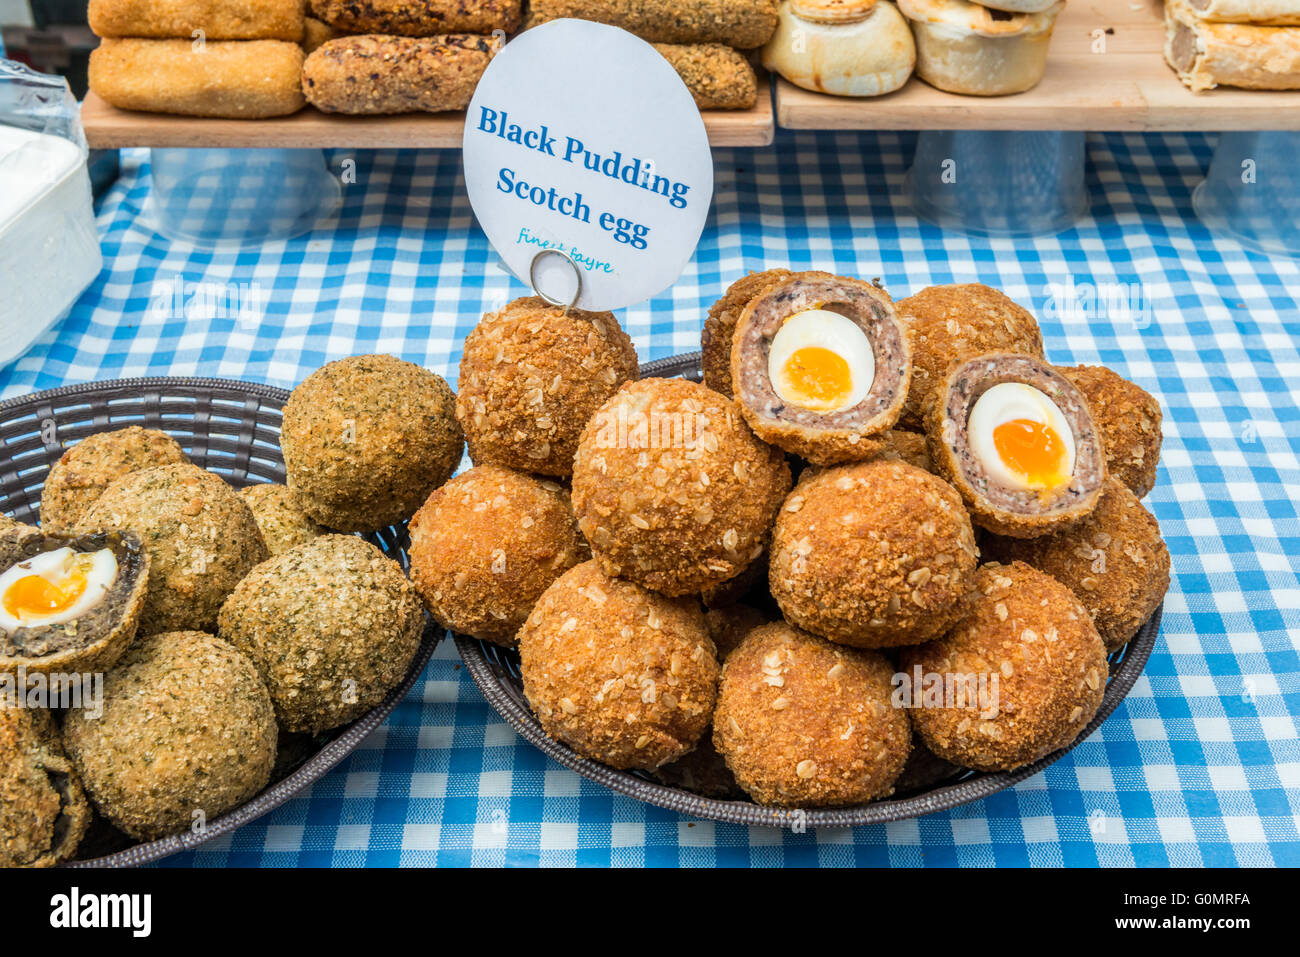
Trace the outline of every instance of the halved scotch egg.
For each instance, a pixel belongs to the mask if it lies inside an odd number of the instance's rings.
[[[114,664],[134,639],[148,579],[148,557],[138,537],[132,532],[114,531],[79,534],[19,527],[0,532],[0,671],[16,672],[20,666],[33,673],[101,671]]]
[[[911,368],[910,347],[889,295],[871,283],[807,272],[773,285],[746,306],[738,322],[732,346],[732,388],[745,419],[759,438],[821,466],[868,459],[880,452],[884,435],[896,422],[908,390]]]
[[[1041,359],[1025,355],[1000,353],[976,357],[952,368],[942,383],[926,415],[927,440],[937,472],[957,488],[977,524],[998,534],[1028,539],[1067,528],[1094,511],[1107,475],[1103,449],[1085,396],[1067,379]]]

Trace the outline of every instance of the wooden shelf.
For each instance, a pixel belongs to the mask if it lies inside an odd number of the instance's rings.
[[[246,147],[319,148],[460,148],[464,121],[464,112],[441,114],[408,114],[392,116],[349,116],[325,114],[310,107],[284,118],[248,120],[199,118],[119,110],[90,92],[83,101],[81,115],[90,148],[160,147],[235,148]],[[758,105],[751,111],[707,111],[702,114],[712,146],[761,147],[772,143],[775,129],[769,79],[760,77]]]
[[[777,123],[795,129],[1167,130],[1263,130],[1300,129],[1300,92],[1251,91],[1222,88],[1196,95],[1184,87],[1163,57],[1164,27],[1161,0],[1068,0],[1053,33],[1046,73],[1039,85],[1025,93],[1001,97],[972,97],[942,92],[914,77],[897,92],[876,98],[844,98],[806,91],[778,78],[776,93]],[[1094,32],[1104,30],[1105,52],[1094,52]]]

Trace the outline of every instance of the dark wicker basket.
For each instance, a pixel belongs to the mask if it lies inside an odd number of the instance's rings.
[[[66,447],[92,434],[133,425],[164,430],[176,439],[196,465],[217,473],[237,488],[258,482],[284,482],[285,474],[279,444],[282,407],[289,397],[287,391],[263,385],[214,379],[146,378],[71,386],[0,402],[0,511],[22,522],[38,522],[41,491],[47,472]],[[209,822],[201,835],[188,833],[138,845],[98,821],[86,843],[102,855],[73,862],[73,866],[130,866],[150,862],[194,847],[237,828],[274,809],[332,769],[382,723],[418,679],[443,633],[429,624],[408,674],[380,705],[350,724],[317,737],[287,736],[292,746],[283,746],[272,783],[253,800]],[[366,537],[407,569],[406,527],[393,526]]]
[[[1157,639],[1161,614],[1160,607],[1126,646],[1110,655],[1110,672],[1102,703],[1096,715],[1071,746],[1011,773],[990,773],[957,770],[923,789],[864,805],[840,808],[793,810],[765,807],[743,800],[716,800],[676,787],[667,786],[642,773],[620,771],[579,756],[566,745],[547,736],[528,705],[523,693],[517,654],[488,643],[457,635],[454,642],[471,676],[494,709],[528,741],[565,766],[606,787],[645,802],[696,817],[748,825],[815,827],[844,827],[904,819],[952,808],[989,796],[1045,769],[1093,732],[1118,706],[1141,674]],[[701,377],[699,353],[643,364],[642,376],[681,376],[699,381]]]

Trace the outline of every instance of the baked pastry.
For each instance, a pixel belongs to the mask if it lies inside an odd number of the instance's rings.
[[[1167,0],[1165,7],[1166,37],[1165,58],[1184,84],[1194,92],[1203,92],[1221,85],[1248,89],[1287,90],[1300,89],[1300,27],[1260,26],[1235,23],[1210,23],[1194,13],[1186,0]]]
[[[959,0],[899,0],[899,7],[912,24],[917,50],[916,74],[935,87],[953,93],[988,96],[1019,93],[1034,87],[1044,74],[1050,40],[1055,20],[1065,3],[1061,0],[1038,13],[1010,13]]]
[[[202,55],[195,55],[192,39],[104,39],[89,57],[88,87],[110,105],[123,109],[196,116],[247,119],[293,114],[305,104],[300,83],[304,55],[299,43],[277,40],[207,41]]]
[[[193,39],[199,31],[205,40],[277,39],[297,42],[303,36],[304,16],[302,0],[90,0],[87,13],[89,26],[98,37],[175,38]]]
[[[875,96],[900,88],[912,74],[916,59],[915,43],[905,20],[890,0],[785,0],[779,9],[777,31],[762,50],[762,64],[802,89],[847,96]]]
[[[461,110],[467,107],[482,74],[503,42],[494,37],[464,34],[420,38],[376,35],[345,36],[324,42],[306,58],[301,75],[302,91],[308,101],[322,112],[350,114],[391,114]]]
[[[650,42],[690,44],[697,43],[723,43],[738,49],[752,49],[762,46],[771,36],[776,25],[777,0],[530,0],[526,29],[555,19],[572,18],[617,26]]]
[[[745,110],[752,109],[757,103],[757,79],[753,67],[745,55],[734,49],[719,43],[687,44],[655,43],[654,47],[672,66],[687,87],[699,109]]]
[[[1187,0],[1188,11],[1203,20],[1221,23],[1247,23],[1260,26],[1277,26],[1300,25],[1300,0]]]
[[[522,0],[390,0],[310,0],[310,13],[342,34],[380,34],[421,37],[460,33],[488,34],[500,30],[510,33],[518,29],[522,19]]]

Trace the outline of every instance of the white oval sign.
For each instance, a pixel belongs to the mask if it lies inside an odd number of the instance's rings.
[[[488,238],[509,269],[540,293],[566,303],[574,300],[575,266],[582,281],[575,305],[590,310],[616,309],[646,300],[674,283],[695,251],[712,201],[713,167],[706,131],[692,96],[670,64],[651,45],[618,28],[566,18],[542,24],[511,40],[486,69],[468,108],[462,147],[469,202]]]

